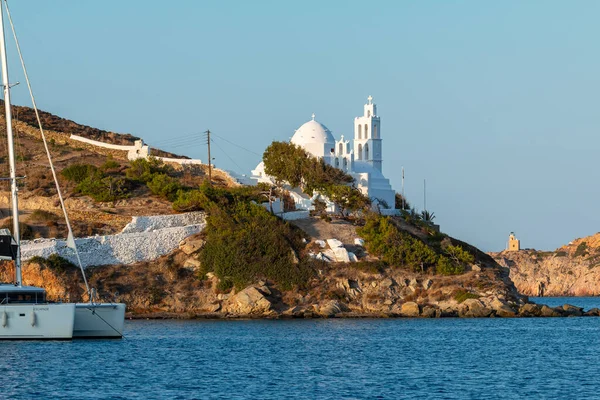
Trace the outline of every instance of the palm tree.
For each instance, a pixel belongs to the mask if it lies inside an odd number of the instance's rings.
[[[433,223],[434,218],[435,220],[435,215],[432,211],[431,214],[429,211],[425,210],[421,212],[421,219],[426,222]]]

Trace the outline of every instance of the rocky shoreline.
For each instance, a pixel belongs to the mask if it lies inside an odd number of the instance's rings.
[[[253,314],[196,313],[182,313],[156,312],[136,314],[127,312],[126,319],[133,320],[184,320],[207,319],[234,320],[245,319],[249,320],[264,319],[320,319],[325,318],[368,319],[423,318],[496,318],[567,317],[600,317],[600,309],[595,308],[585,311],[583,308],[567,304],[562,306],[552,307],[543,304],[527,303],[519,308],[514,315],[490,313],[489,315],[480,315],[476,314],[466,315],[442,313],[438,316],[429,312],[421,313],[417,315],[410,316],[394,313],[384,313],[380,314],[370,313],[340,312],[335,314],[325,315],[314,312],[303,312],[259,315]]]

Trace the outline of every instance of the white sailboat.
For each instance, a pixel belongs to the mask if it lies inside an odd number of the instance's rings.
[[[2,258],[15,260],[15,282],[11,284],[0,284],[0,339],[71,339],[73,335],[73,330],[75,315],[75,304],[50,303],[46,301],[45,289],[22,285],[20,250],[20,240],[17,191],[17,182],[10,101],[10,90],[3,23],[3,14],[0,6],[0,58],[2,69],[2,79],[4,91],[8,145],[11,195],[13,226],[13,236],[6,229],[1,232],[4,253]]]
[[[125,304],[119,303],[96,303],[90,289],[79,257],[67,212],[58,182],[32,90],[8,6],[7,0],[3,0],[17,48],[45,148],[61,205],[68,228],[68,244],[75,252],[83,277],[89,299],[89,303],[55,303],[47,301],[45,290],[41,288],[22,285],[22,276],[20,252],[20,238],[18,210],[17,181],[13,137],[9,81],[4,30],[4,11],[0,5],[0,59],[2,67],[2,78],[4,93],[9,160],[12,210],[13,226],[13,236],[6,230],[0,230],[0,259],[13,259],[15,264],[15,282],[10,284],[0,284],[0,339],[60,339],[83,338],[119,338],[123,336]]]

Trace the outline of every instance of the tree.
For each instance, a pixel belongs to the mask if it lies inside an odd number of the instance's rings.
[[[339,169],[325,163],[323,159],[318,159],[308,154],[305,150],[298,146],[291,143],[281,142],[273,142],[265,151],[263,155],[263,160],[265,167],[265,172],[274,178],[280,188],[284,182],[293,187],[299,187],[305,192],[311,195],[316,191],[325,191],[333,185],[338,185],[352,183],[354,178]]]
[[[269,175],[275,177],[275,179],[281,182],[286,181],[291,187],[299,187],[303,180],[303,171],[305,160],[309,157],[305,150],[293,144],[284,142],[279,142],[275,141],[268,146],[263,155],[263,160],[265,167],[265,172]]]
[[[337,207],[342,217],[348,216],[350,212],[366,209],[370,206],[371,202],[360,190],[353,186],[341,185],[331,185],[326,190],[326,194],[329,198]]]

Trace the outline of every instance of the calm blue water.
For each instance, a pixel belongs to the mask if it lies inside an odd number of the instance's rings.
[[[568,304],[584,308],[586,311],[592,308],[600,308],[600,297],[530,297],[529,300],[536,303],[541,304],[545,304],[551,307],[560,306]]]
[[[19,399],[43,398],[184,399],[419,399],[548,398],[600,398],[600,318],[508,319],[414,319],[242,321],[127,321],[125,340],[107,341],[37,342],[0,342],[0,398]]]

